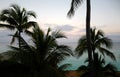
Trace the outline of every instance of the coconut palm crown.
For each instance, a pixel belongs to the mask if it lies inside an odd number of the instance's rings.
[[[64,38],[66,38],[66,36],[59,31],[54,31],[52,32],[50,28],[48,28],[47,33],[44,33],[38,26],[35,26],[34,30],[33,28],[33,32],[28,32],[29,34],[32,38],[32,40],[34,45],[33,47],[34,51],[36,51],[39,57],[40,61],[44,61],[43,60],[48,62],[49,63],[54,66],[54,63],[56,67],[57,63],[58,63],[66,57],[64,56],[67,56],[71,54],[72,56],[72,52],[71,50],[68,46],[64,45],[60,45],[57,43],[57,39]]]
[[[15,30],[16,28],[16,31],[14,35],[12,36],[17,36],[15,35],[21,36],[21,32],[25,31],[26,30],[32,26],[35,26],[33,25],[37,23],[33,21],[30,21],[30,17],[32,17],[36,18],[36,14],[32,11],[28,11],[24,8],[20,8],[17,4],[14,4],[12,5],[7,9],[2,10],[0,14],[0,19],[1,23],[0,21],[0,27],[2,27],[3,29],[3,27],[7,28],[11,30]],[[11,43],[13,43],[15,39],[15,37],[13,37]],[[20,48],[20,43],[19,45]],[[20,40],[18,41],[20,42]]]
[[[107,37],[105,37],[104,32],[101,30],[96,30],[96,28],[92,28],[94,29],[91,29],[91,39],[92,53],[94,58],[94,53],[98,51],[104,56],[105,56],[105,54],[111,58],[111,59],[115,60],[115,57],[113,53],[111,52],[109,52],[111,51],[107,49],[110,49],[112,46],[112,40]],[[79,40],[78,44],[75,50],[78,55],[79,56],[83,55],[84,52],[87,52],[87,43],[86,36],[82,36]]]

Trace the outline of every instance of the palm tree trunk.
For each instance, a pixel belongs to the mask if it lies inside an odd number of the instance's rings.
[[[18,40],[19,48],[21,48],[20,39],[21,33],[22,32],[18,31]]]
[[[90,69],[89,67],[90,71],[90,76],[93,77],[94,77],[94,73],[92,61],[92,53],[91,42],[91,38],[90,29],[90,25],[91,11],[91,5],[89,4],[91,4],[90,0],[86,0],[87,5],[86,3],[87,8],[86,13],[86,31],[87,43],[88,51],[89,65]]]

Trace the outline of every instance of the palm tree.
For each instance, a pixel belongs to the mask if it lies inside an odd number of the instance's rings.
[[[10,8],[2,10],[1,15],[0,13],[0,18],[1,24],[0,22],[0,27],[4,27],[10,29],[11,30],[15,30],[16,29],[15,35],[14,33],[11,43],[12,44],[14,42],[15,38],[14,36],[19,35],[17,36],[21,36],[21,33],[26,30],[32,26],[33,26],[37,23],[33,21],[30,21],[30,17],[32,17],[36,18],[36,16],[34,12],[32,11],[26,11],[26,9],[24,8],[21,9],[18,5],[14,4],[10,6]],[[20,46],[20,39],[18,38],[19,48]]]
[[[115,66],[109,63],[106,65],[105,66],[105,61],[103,57],[102,59],[102,57],[97,54],[99,53],[94,53],[94,59],[93,63],[95,70],[95,77],[106,77],[111,76],[109,77],[113,76],[111,77],[117,77],[116,72],[117,70]],[[78,71],[82,71],[83,73],[81,77],[89,77],[89,71],[88,66],[90,65],[84,66],[86,65],[83,65],[79,67],[78,70]],[[88,58],[87,60],[84,62],[88,62]]]
[[[104,55],[105,54],[111,58],[111,59],[115,60],[115,56],[114,55],[111,51],[110,53],[110,50],[107,50],[112,47],[112,43],[111,39],[110,39],[107,37],[105,37],[104,32],[102,30],[98,30],[97,32],[96,28],[92,28],[94,29],[91,29],[91,39],[92,53],[94,58],[94,53],[98,51],[101,53],[102,53],[103,57]],[[79,56],[83,55],[84,52],[87,52],[87,41],[86,36],[84,36],[80,38],[78,44],[76,48],[76,50],[75,50],[78,55]]]
[[[51,32],[51,30],[49,27],[46,34],[37,26],[35,26],[35,29],[34,27],[33,32],[29,32],[29,36],[30,35],[32,36],[32,40],[34,44],[33,48],[34,50],[35,51],[36,51],[38,55],[40,60],[38,61],[44,61],[42,60],[46,61],[51,64],[55,67],[60,61],[65,59],[65,56],[72,55],[72,51],[71,50],[68,46],[64,45],[60,45],[57,43],[57,39],[64,38],[66,38],[65,34],[64,36],[60,31],[57,31]]]
[[[91,71],[91,77],[95,74],[93,72],[92,59],[92,51],[91,44],[91,40],[90,36],[91,38],[90,29],[90,25],[91,11],[91,0],[86,0],[86,8],[87,6],[86,11],[86,31],[87,45],[88,55],[89,59],[89,63]],[[84,0],[72,0],[71,5],[71,7],[67,15],[70,17],[74,15],[76,9],[80,6],[83,1]]]
[[[58,68],[57,64],[63,60],[64,60],[66,56],[68,56],[72,55],[72,51],[71,50],[68,46],[64,45],[60,45],[57,43],[57,39],[60,38],[64,38],[65,36],[61,33],[60,32],[60,31],[51,32],[50,27],[48,30],[46,34],[37,26],[34,27],[32,32],[28,31],[26,32],[32,37],[33,45],[31,46],[25,42],[25,41],[21,36],[20,39],[22,43],[21,43],[22,48],[10,47],[14,50],[8,52],[7,52],[9,56],[9,53],[11,52],[12,57],[11,55],[10,60],[18,62],[26,65],[30,67],[34,70],[36,71],[33,73],[37,73],[39,77],[39,71],[41,75],[42,74],[43,77],[45,76],[45,72],[47,71],[51,72],[53,71],[57,73],[58,72]]]

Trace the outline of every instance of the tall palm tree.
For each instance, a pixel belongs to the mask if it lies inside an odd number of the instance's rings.
[[[71,50],[68,46],[64,45],[60,45],[57,43],[57,39],[60,38],[64,38],[65,36],[61,33],[59,31],[51,32],[50,27],[48,30],[46,34],[37,26],[34,27],[32,32],[28,31],[26,32],[32,37],[33,45],[31,46],[25,42],[25,41],[22,37],[20,38],[22,43],[21,43],[22,48],[10,47],[14,50],[11,50],[13,51],[7,52],[9,56],[9,53],[13,56],[10,57],[10,60],[19,62],[20,63],[24,64],[33,68],[33,70],[37,70],[35,71],[39,74],[38,72],[40,72],[41,75],[41,71],[43,76],[44,76],[45,72],[46,71],[53,70],[57,72],[58,70],[58,63],[65,59],[66,56],[68,56],[72,55],[72,51]],[[42,71],[43,69],[44,71]],[[49,67],[49,70],[48,69]]]
[[[87,6],[86,11],[86,35],[87,41],[87,45],[88,49],[87,47],[88,52],[89,62],[90,65],[92,65],[92,51],[91,44],[90,31],[90,25],[91,11],[91,0],[86,0],[86,8]],[[67,15],[70,17],[74,15],[75,11],[81,4],[84,0],[72,0],[71,5],[71,7]],[[91,70],[92,72],[92,68],[91,66]]]
[[[46,34],[37,26],[35,26],[35,29],[34,27],[33,32],[28,32],[30,33],[28,34],[32,36],[32,40],[34,44],[33,48],[34,50],[35,51],[36,51],[39,57],[40,61],[44,61],[43,60],[48,62],[49,63],[53,63],[53,66],[55,63],[55,65],[60,62],[60,61],[64,59],[64,57],[71,54],[72,56],[72,52],[71,50],[68,46],[64,45],[60,45],[57,43],[57,39],[64,38],[66,38],[65,34],[64,36],[60,31],[57,31],[51,32],[51,30],[49,27]]]
[[[95,70],[95,77],[106,77],[111,76],[109,77],[113,76],[111,77],[117,77],[116,72],[117,70],[115,66],[109,63],[107,64],[105,64],[105,61],[103,57],[102,59],[102,57],[97,54],[99,53],[94,53],[94,58],[93,63]],[[82,71],[83,73],[81,77],[88,77],[89,75],[88,76],[89,72],[88,66],[90,65],[84,66],[86,65],[83,65],[79,67],[78,70],[78,71]],[[84,62],[88,62],[88,58],[87,60]]]
[[[92,28],[94,29],[91,29],[91,43],[92,49],[93,59],[94,57],[94,53],[98,51],[103,54],[104,57],[104,53],[105,54],[111,58],[111,59],[115,60],[115,57],[113,53],[111,52],[109,51],[111,50],[107,50],[112,47],[112,43],[111,39],[110,39],[107,37],[105,37],[104,32],[102,30],[98,30],[97,32],[96,28]],[[84,36],[80,38],[78,44],[76,48],[76,50],[75,50],[78,55],[79,56],[83,55],[83,53],[87,51],[87,41],[86,36]]]
[[[24,8],[20,8],[18,5],[14,4],[10,6],[10,8],[2,10],[0,14],[0,18],[1,24],[0,22],[0,27],[5,27],[11,30],[15,30],[16,29],[15,35],[14,33],[11,43],[13,43],[15,39],[16,38],[14,36],[19,35],[17,36],[21,36],[21,33],[26,30],[32,26],[33,26],[37,23],[33,21],[30,21],[30,17],[32,17],[36,18],[36,16],[34,12],[32,11],[26,11],[26,9]],[[18,39],[19,46],[20,48],[20,39]]]

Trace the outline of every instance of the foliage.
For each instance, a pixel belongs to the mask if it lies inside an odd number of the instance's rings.
[[[112,47],[112,43],[111,38],[110,40],[107,36],[106,38],[103,32],[104,31],[98,30],[97,32],[96,28],[92,28],[94,29],[91,29],[91,42],[93,57],[94,55],[94,53],[98,51],[104,56],[105,56],[105,54],[111,58],[111,59],[115,60],[115,57],[113,53],[108,50],[108,49]],[[87,52],[87,41],[86,36],[82,36],[79,40],[78,44],[75,50],[77,55],[79,56],[83,55],[83,53]]]
[[[84,0],[72,0],[70,9],[67,14],[70,18],[71,17],[74,15],[76,9],[80,6],[83,1]]]
[[[102,57],[97,54],[99,53],[95,53],[95,54],[93,62],[94,67],[95,77],[109,77],[107,76],[117,77],[116,74],[117,69],[116,68],[115,66],[109,63],[105,65],[105,61],[103,57],[102,59]],[[86,66],[84,65],[80,66],[78,69],[79,71],[83,71],[84,73],[83,72],[82,77],[88,77],[89,75],[89,65]],[[85,61],[88,62],[88,61],[89,60]]]
[[[10,46],[11,48],[11,50],[7,52],[6,53],[5,51],[6,55],[10,55],[8,59],[8,60],[22,64],[26,66],[29,66],[35,76],[36,77],[40,77],[38,76],[45,77],[49,77],[51,73],[51,76],[56,75],[54,76],[59,75],[60,77],[59,73],[59,70],[57,64],[63,60],[64,60],[66,56],[68,56],[72,55],[72,51],[71,50],[68,46],[64,45],[58,45],[57,40],[57,39],[61,38],[65,38],[65,36],[61,33],[57,31],[53,32],[51,32],[50,27],[48,30],[46,34],[37,26],[39,25],[36,25],[33,29],[33,31],[32,32],[28,31],[26,32],[30,34],[28,35],[31,36],[33,43],[33,45],[29,45],[22,37],[19,37],[17,36],[15,37],[20,39],[21,48]],[[45,74],[45,73],[49,73],[50,74]]]
[[[11,43],[12,44],[15,40],[15,36],[21,36],[21,32],[22,32],[28,29],[36,24],[36,22],[34,21],[30,21],[31,16],[32,17],[36,18],[36,16],[34,12],[32,11],[28,11],[24,8],[21,9],[18,5],[14,4],[12,5],[7,9],[2,10],[0,14],[0,18],[1,24],[0,22],[0,27],[4,28],[4,27],[9,29],[12,30],[16,30],[16,32],[12,35],[13,37]],[[20,47],[20,44],[19,45]]]

